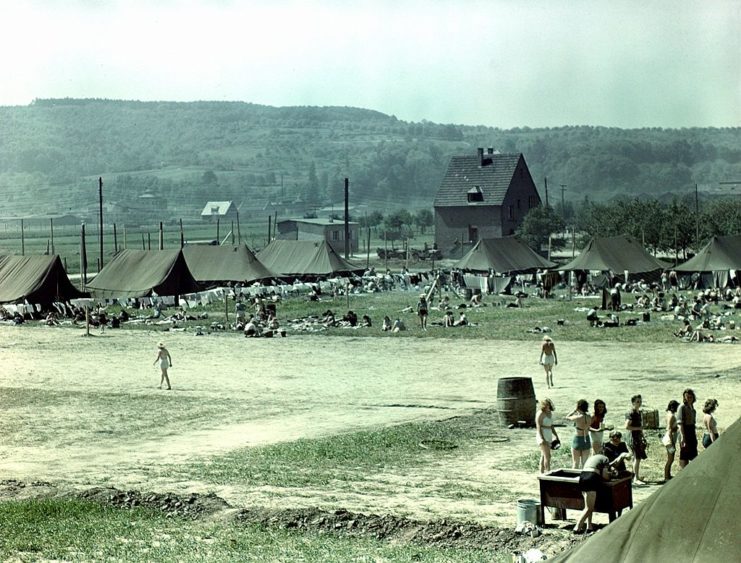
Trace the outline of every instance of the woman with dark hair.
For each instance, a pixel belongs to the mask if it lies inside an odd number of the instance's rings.
[[[593,412],[589,429],[593,454],[597,454],[602,453],[603,441],[604,443],[603,436],[605,428],[604,423],[604,419],[607,412],[605,401],[598,399],[594,402]]]
[[[641,460],[647,459],[647,443],[643,431],[642,417],[640,410],[642,403],[642,395],[634,395],[631,399],[632,408],[626,415],[626,421],[625,426],[626,430],[630,431],[630,446],[633,457],[633,462],[634,484],[641,485],[645,484],[640,478],[639,472]]]
[[[662,439],[662,444],[666,447],[667,457],[664,469],[664,477],[665,481],[672,479],[671,470],[675,457],[677,436],[678,427],[676,415],[679,404],[677,400],[671,400],[668,404],[666,412],[666,433]]]
[[[695,429],[696,419],[696,412],[694,406],[696,399],[694,391],[688,388],[683,391],[683,404],[679,406],[677,414],[680,448],[680,468],[684,468],[689,462],[697,457],[697,437]]]
[[[591,417],[588,413],[588,402],[582,399],[577,402],[576,407],[566,418],[574,423],[575,430],[575,434],[572,440],[572,467],[578,469],[582,467],[591,454],[591,445],[589,435],[589,428],[591,421]]]
[[[717,423],[713,415],[718,405],[718,401],[715,399],[706,399],[703,409],[704,416],[703,419],[703,424],[705,430],[702,441],[704,448],[707,449],[719,436],[717,429]]]

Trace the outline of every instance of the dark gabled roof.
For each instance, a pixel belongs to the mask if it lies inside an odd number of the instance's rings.
[[[86,287],[95,298],[121,298],[150,296],[155,293],[160,296],[181,295],[199,291],[200,287],[192,275],[181,250],[139,250],[125,249],[118,252],[108,264],[107,263]]]
[[[520,273],[556,267],[556,264],[540,256],[524,243],[513,237],[505,237],[501,238],[480,239],[476,244],[460,261],[456,263],[455,267],[463,270],[480,271],[485,271],[493,270],[498,273]]]
[[[601,237],[593,238],[575,259],[558,269],[564,271],[580,270],[601,271],[610,271],[617,274],[621,274],[625,271],[632,273],[642,273],[666,269],[669,265],[655,258],[645,250],[639,242],[630,237],[618,236],[614,237]]]
[[[0,255],[0,303],[11,303],[26,300],[32,304],[44,304],[81,297],[85,295],[74,287],[70,281],[58,255],[42,255],[28,256]]]
[[[364,268],[349,262],[340,257],[326,241],[302,241],[277,239],[271,242],[257,254],[257,258],[268,268],[272,271],[285,276],[325,276],[343,274],[354,272],[362,272]]]
[[[277,275],[266,268],[246,245],[236,246],[187,245],[182,249],[188,267],[196,280],[200,283],[208,284],[218,282],[238,282],[249,283],[259,280],[277,277]]]
[[[513,176],[522,157],[520,153],[509,153],[507,154],[483,154],[483,166],[478,155],[453,156],[450,161],[446,172],[434,201],[434,207],[453,207],[474,205],[483,206],[501,206],[511,183]],[[468,203],[467,193],[477,185],[483,194],[483,201]]]
[[[741,269],[741,235],[731,235],[727,236],[715,236],[691,259],[675,268],[676,271],[693,272],[704,272],[730,270],[732,269],[737,270]]]

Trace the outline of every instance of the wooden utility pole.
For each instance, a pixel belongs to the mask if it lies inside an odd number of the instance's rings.
[[[55,254],[54,237],[54,231],[53,218],[50,218],[50,232],[51,250],[51,254],[54,255]]]
[[[81,226],[80,253],[80,262],[81,282],[80,289],[83,290],[87,282],[87,256],[86,251],[85,228],[84,222]]]
[[[266,245],[270,244],[271,240],[272,228],[272,215],[268,215],[268,233]]]
[[[180,231],[180,248],[182,249],[184,246],[184,235],[182,217],[179,221]]]
[[[21,255],[25,257],[25,244],[24,223],[24,219],[21,219],[21,243],[22,247],[21,250]]]
[[[118,253],[117,231],[117,227],[116,223],[113,223],[113,227],[114,245],[114,253]]]
[[[99,177],[99,218],[100,222],[99,227],[99,244],[100,250],[99,271],[103,268],[104,262],[104,250],[103,233],[104,229],[103,214],[103,182],[102,177]]]
[[[237,210],[236,218],[237,222],[237,232],[238,244],[241,245],[242,243],[240,225],[239,215],[239,211]]]
[[[350,243],[349,216],[349,179],[345,177],[344,182],[344,233],[345,259],[349,259],[350,253]]]
[[[695,196],[696,218],[696,251],[699,250],[700,240],[700,228],[699,205],[699,198],[698,185],[696,182],[695,187]]]
[[[547,209],[549,206],[548,192],[548,188],[547,177],[544,177],[545,191],[545,205]]]
[[[164,250],[164,235],[163,222],[160,221],[159,224],[159,245],[158,243],[159,250]]]

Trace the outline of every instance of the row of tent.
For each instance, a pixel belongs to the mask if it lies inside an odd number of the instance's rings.
[[[143,251],[126,249],[119,252],[85,288],[97,298],[141,297],[152,295],[179,295],[192,293],[221,282],[250,283],[287,277],[302,278],[310,277],[317,278],[361,273],[363,268],[344,260],[325,242],[274,240],[256,255],[246,246],[187,246],[180,250]],[[576,258],[562,267],[544,258],[514,237],[480,240],[454,267],[465,271],[516,274],[556,268],[562,271],[607,271],[620,274],[626,271],[639,274],[668,269],[670,265],[652,256],[634,239],[627,237],[593,238]],[[0,303],[24,301],[42,303],[79,298],[84,295],[69,281],[59,256],[18,256],[0,255]],[[711,272],[741,270],[741,235],[714,237],[695,257],[673,268],[679,272]]]
[[[85,287],[95,298],[127,298],[155,295],[182,295],[196,292],[218,283],[231,282],[250,283],[289,277],[316,278],[361,273],[363,268],[344,260],[325,242],[274,240],[256,256],[246,245],[234,246],[187,246],[182,249],[149,251],[125,249],[118,252]],[[86,296],[71,283],[58,255],[24,256],[0,255],[0,304],[24,301],[31,303],[48,303],[79,298]]]

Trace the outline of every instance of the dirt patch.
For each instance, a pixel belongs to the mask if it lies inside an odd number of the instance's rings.
[[[384,541],[443,547],[482,549],[498,552],[522,552],[535,548],[552,555],[567,549],[585,538],[571,534],[568,522],[559,527],[554,525],[533,533],[519,533],[512,529],[449,519],[423,521],[391,515],[366,514],[340,509],[328,511],[313,507],[300,509],[277,509],[258,507],[236,509],[223,499],[212,493],[180,495],[169,493],[144,492],[133,490],[124,491],[113,487],[95,487],[79,491],[60,490],[52,483],[41,481],[27,483],[16,480],[0,480],[0,500],[24,500],[56,497],[81,499],[121,509],[146,508],[164,513],[168,518],[207,519],[224,519],[244,524],[304,532],[340,536],[369,538]]]

